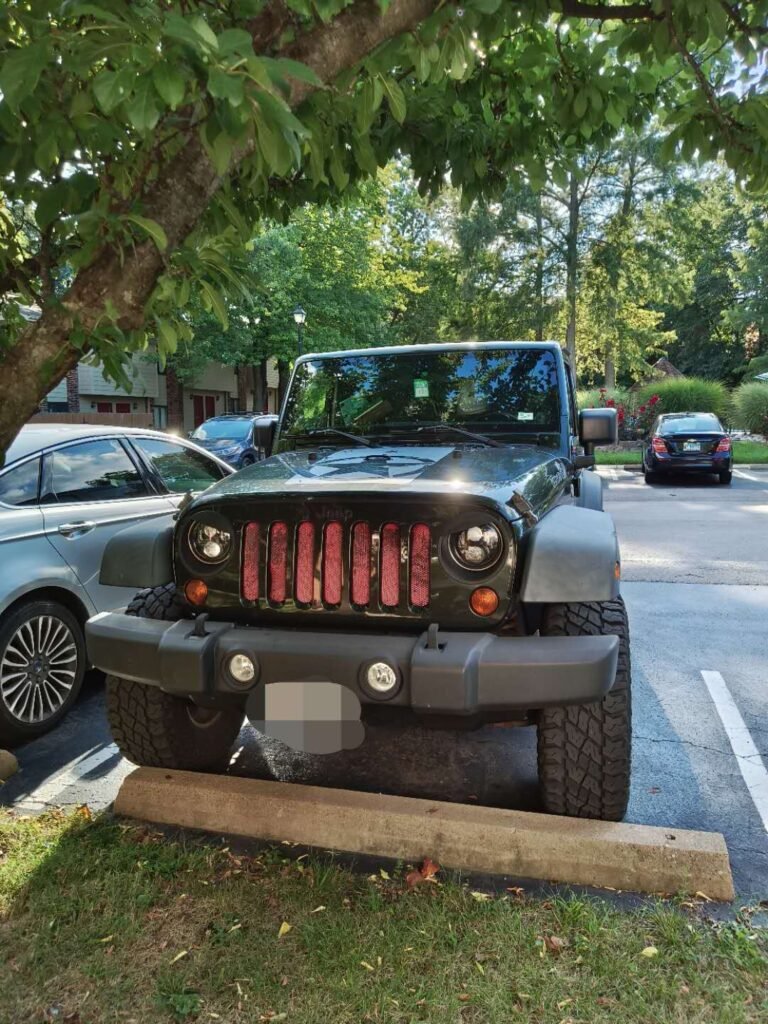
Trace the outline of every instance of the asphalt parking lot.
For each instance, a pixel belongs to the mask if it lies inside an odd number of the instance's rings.
[[[768,502],[768,472],[737,470],[731,488],[712,481],[680,478],[650,487],[639,474],[608,466],[600,471],[606,486],[606,507],[615,518],[622,546],[624,589],[632,627],[634,683],[633,789],[627,821],[674,827],[723,831],[729,848],[739,899],[768,896]],[[372,730],[359,750],[324,758],[297,754],[273,744],[261,751],[249,727],[244,728],[231,769],[232,773],[522,808],[538,809],[534,730],[489,728],[474,734],[447,734],[423,730],[405,735],[385,729]],[[34,812],[47,805],[107,806],[130,766],[119,757],[107,731],[99,679],[89,680],[78,706],[55,732],[16,751],[22,769],[0,789],[0,802]]]

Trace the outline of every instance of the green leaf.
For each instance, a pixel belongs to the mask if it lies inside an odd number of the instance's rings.
[[[405,118],[407,111],[406,99],[402,89],[398,82],[391,78],[387,78],[381,77],[380,80],[386,94],[391,113],[397,122],[402,124]]]
[[[152,72],[153,82],[158,93],[163,100],[170,108],[175,110],[183,101],[186,91],[186,81],[181,72],[168,63],[163,63],[155,66]]]
[[[97,75],[93,82],[93,91],[97,102],[104,113],[108,115],[125,99],[128,94],[131,82],[130,74],[126,68],[116,72],[106,70]]]
[[[235,28],[229,28],[221,32],[217,37],[218,43],[218,49],[221,54],[226,55],[236,54],[242,56],[249,56],[253,55],[253,43],[251,35],[243,29]]]
[[[209,307],[215,314],[223,327],[227,330],[228,324],[228,317],[225,303],[220,293],[206,280],[202,280],[200,284],[203,292],[208,301]]]
[[[162,349],[164,354],[169,354],[175,351],[177,343],[177,334],[175,328],[166,320],[157,320],[158,334]]]
[[[275,65],[277,70],[281,73],[295,79],[317,87],[322,87],[323,83],[314,70],[307,65],[289,58],[280,58],[270,62]]]
[[[586,91],[580,91],[575,97],[573,107],[574,113],[577,118],[583,118],[587,110],[588,104],[588,96]]]
[[[165,231],[161,225],[152,219],[135,214],[124,214],[120,219],[134,223],[143,229],[153,240],[159,251],[163,251],[167,248],[168,242]]]
[[[132,98],[127,104],[125,109],[129,119],[138,132],[145,133],[153,129],[157,123],[160,113],[156,102],[154,88],[151,78],[145,76],[139,80]]]
[[[501,0],[470,0],[468,5],[470,9],[477,10],[484,14],[494,14],[499,8],[501,4]]]
[[[67,213],[66,204],[69,191],[69,182],[61,181],[45,189],[36,199],[35,220],[42,231],[61,215]]]
[[[221,132],[214,141],[210,151],[212,160],[215,168],[219,175],[224,175],[228,168],[231,160],[234,147],[233,139],[224,132]]]
[[[165,34],[171,38],[187,44],[199,53],[211,53],[218,51],[218,43],[215,35],[201,16],[186,18],[175,12],[170,12],[165,19]]]
[[[643,94],[648,94],[652,93],[656,90],[657,82],[655,76],[648,69],[640,67],[636,73],[636,79],[638,91]]]
[[[236,106],[242,103],[244,96],[244,90],[243,79],[239,75],[228,73],[217,66],[210,70],[208,78],[208,91],[211,96],[218,99],[228,100],[231,105]]]
[[[622,123],[623,119],[621,114],[617,107],[610,100],[605,111],[605,118],[612,127],[619,128]]]
[[[5,54],[0,69],[0,87],[4,100],[15,109],[21,101],[34,92],[42,71],[48,62],[48,51],[45,42],[38,42]]]

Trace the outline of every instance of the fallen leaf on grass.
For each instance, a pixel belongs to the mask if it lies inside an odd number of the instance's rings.
[[[114,937],[113,933],[107,936],[99,939],[98,941],[101,943],[105,943],[110,942]]]
[[[83,804],[76,809],[75,814],[76,816],[81,818],[86,821],[92,821],[92,813],[90,809],[87,804]]]
[[[573,998],[567,998],[557,1003],[557,1009],[562,1010],[573,1002]]]
[[[327,909],[324,905],[319,905],[319,906],[312,910],[311,913],[313,914],[321,912]]]
[[[387,881],[391,880],[391,877],[387,871],[380,867],[379,872],[381,878]]]
[[[360,965],[361,966],[367,970],[372,972],[376,970],[375,969],[371,964],[366,961],[362,961],[361,960]]]
[[[524,895],[524,888],[517,886],[513,886],[511,887],[507,887],[506,891],[510,893],[519,898]]]
[[[647,946],[642,950],[640,955],[645,957],[650,958],[654,957],[658,955],[658,949],[654,946]]]
[[[171,966],[188,955],[188,950],[181,950],[170,962]]]
[[[708,903],[714,900],[701,891],[697,891],[694,895],[698,898]]]
[[[292,928],[291,924],[285,921],[283,921],[280,926],[278,934],[278,939],[282,939]]]
[[[490,901],[491,897],[489,894],[477,891],[471,891],[470,894],[473,899],[479,902],[485,902]]]
[[[440,867],[428,857],[424,859],[420,868],[407,874],[406,881],[408,888],[412,888],[423,882],[435,882],[435,876],[440,869]]]
[[[544,938],[544,947],[550,952],[557,955],[562,952],[563,949],[568,946],[568,940],[554,935],[546,935]]]
[[[470,994],[466,993],[460,993],[457,997],[460,1002],[468,1002],[471,998]]]

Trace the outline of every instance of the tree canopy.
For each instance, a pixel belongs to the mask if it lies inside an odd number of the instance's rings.
[[[768,37],[768,0],[646,0],[597,4],[578,0],[469,0],[461,5],[434,0],[248,0],[222,5],[195,0],[21,0],[0,10],[0,347],[0,452],[47,392],[85,352],[92,351],[114,377],[121,378],[125,357],[155,337],[165,355],[191,333],[186,308],[195,300],[225,319],[227,294],[243,287],[234,262],[264,216],[285,219],[298,204],[331,200],[400,153],[408,155],[423,192],[437,192],[448,179],[470,200],[500,197],[511,184],[527,181],[533,189],[585,184],[577,159],[586,145],[604,148],[621,130],[641,125],[653,110],[662,122],[662,157],[722,157],[744,186],[759,192],[768,189],[768,110],[759,65]],[[38,304],[43,314],[31,325],[19,317],[18,302]]]

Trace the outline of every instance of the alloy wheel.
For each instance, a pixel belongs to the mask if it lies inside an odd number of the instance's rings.
[[[0,698],[10,714],[19,721],[28,724],[39,723],[55,715],[68,698],[76,679],[78,664],[78,651],[74,636],[68,624],[53,615],[39,615],[21,624],[8,641],[0,662]]]

